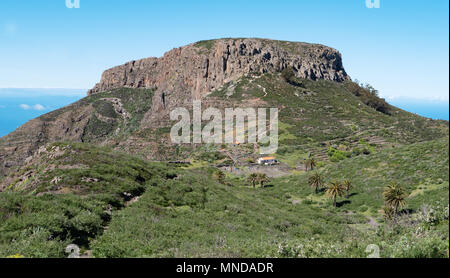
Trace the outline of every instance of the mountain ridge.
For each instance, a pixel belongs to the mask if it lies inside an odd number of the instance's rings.
[[[175,156],[186,159],[200,146],[177,146],[170,143],[169,133],[171,124],[169,113],[175,107],[192,108],[192,100],[200,98],[205,109],[212,106],[221,109],[228,107],[280,107],[281,149],[297,155],[296,163],[305,155],[312,151],[325,159],[327,150],[336,140],[347,141],[348,148],[365,147],[358,143],[360,139],[375,143],[392,145],[418,142],[448,135],[448,122],[428,120],[388,105],[385,101],[377,97],[376,92],[351,81],[342,66],[341,55],[336,50],[320,45],[256,39],[224,39],[198,42],[168,52],[165,56],[167,61],[172,61],[154,76],[150,76],[144,67],[140,69],[139,63],[123,65],[109,70],[116,71],[126,76],[126,80],[112,75],[111,82],[96,86],[86,98],[63,108],[51,112],[28,122],[7,136],[0,138],[0,178],[27,163],[40,147],[49,143],[62,141],[91,143],[110,146],[116,149],[139,155],[149,160],[167,161]],[[302,65],[316,65],[314,61],[330,62],[329,67],[339,69],[332,75],[328,72],[327,78],[316,79],[308,78],[293,64],[306,54],[309,58],[303,60]],[[195,57],[213,57],[217,54],[219,59],[206,68],[201,67],[201,58],[193,63],[184,54],[193,52]],[[223,49],[231,53],[242,50],[245,55],[237,55],[244,60],[229,58],[224,64]],[[270,60],[264,58],[265,53],[294,53],[283,58],[279,55],[272,55]],[[147,78],[153,78],[154,83],[142,84],[134,81]],[[291,80],[287,80],[281,71],[287,69],[292,72]],[[193,82],[196,78],[214,80],[203,83]],[[228,49],[233,43],[236,47],[245,44],[245,49]],[[186,70],[194,66],[193,73],[189,78]],[[157,58],[148,58],[151,63],[160,63]],[[242,69],[231,69],[240,62]],[[130,67],[126,74],[121,70],[125,67]],[[172,77],[166,76],[169,72],[175,73]],[[216,69],[222,74],[219,78]],[[185,65],[179,69],[178,64]],[[195,91],[201,87],[205,90]],[[326,58],[329,53],[331,59]],[[160,75],[165,77],[157,79]]]
[[[199,99],[229,82],[233,81],[247,74],[262,74],[279,72],[288,67],[292,68],[296,77],[314,80],[324,79],[340,82],[350,79],[343,66],[341,54],[337,50],[323,45],[262,39],[220,39],[197,42],[173,49],[167,52],[160,58],[151,57],[129,62],[119,66],[106,70],[102,75],[101,81],[88,91],[88,95],[123,87],[130,88],[143,88],[155,90],[152,109],[143,117],[153,124],[157,124],[152,116],[161,114],[167,118],[169,109],[191,103],[195,99]]]
[[[248,65],[239,71],[232,71],[229,66],[238,64],[241,59],[223,61],[223,48],[228,44],[215,41],[203,41],[189,45],[187,52],[195,52],[193,57],[219,57],[206,68],[182,54],[184,50],[174,49],[168,56],[166,66],[158,65],[158,59],[144,60],[150,67],[137,63],[117,67],[104,74],[107,81],[81,100],[32,120],[0,140],[0,257],[66,257],[67,246],[75,244],[81,248],[83,257],[346,257],[366,257],[367,246],[377,244],[383,257],[448,257],[448,150],[449,122],[429,119],[405,111],[387,103],[373,87],[351,81],[342,68],[341,78],[336,79],[328,72],[320,78],[303,75],[292,61],[309,53],[310,68],[314,68],[316,58],[338,69],[342,63],[339,53],[323,46],[275,41],[268,41],[282,52],[294,53],[290,57],[265,59],[266,52],[251,47],[240,63]],[[232,144],[176,144],[171,141],[170,130],[174,123],[168,116],[174,107],[184,107],[191,113],[194,99],[200,99],[203,110],[211,106],[222,112],[228,108],[278,108],[278,150],[273,155],[280,164],[268,166],[256,163],[261,156],[258,150],[262,145],[243,142]],[[406,205],[394,216],[387,214],[384,190],[389,184],[399,184],[404,188]],[[325,188],[312,188],[311,178],[316,174],[322,177],[322,186],[347,183],[346,196],[335,196],[333,201]],[[253,173],[262,178],[256,185]],[[325,52],[335,57],[328,61]]]
[[[134,60],[107,70],[103,73],[101,81],[88,91],[88,95],[120,87],[142,88],[150,88],[159,87],[164,80],[164,74],[177,72],[176,66],[182,66],[186,69],[181,73],[181,77],[190,78],[185,74],[193,75],[199,84],[192,80],[185,81],[186,85],[191,85],[194,91],[201,93],[208,92],[222,85],[236,76],[240,76],[244,73],[257,72],[263,73],[281,71],[288,66],[292,66],[297,77],[315,80],[322,79],[336,81],[342,81],[350,79],[344,69],[341,55],[337,50],[325,45],[254,38],[248,38],[231,39],[219,39],[195,42],[188,45],[172,49],[159,58],[152,57]],[[191,63],[178,60],[192,58]],[[201,78],[207,80],[202,82]]]

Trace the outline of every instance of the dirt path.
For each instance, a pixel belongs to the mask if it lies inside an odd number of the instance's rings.
[[[268,96],[267,95],[267,91],[266,88],[258,84],[257,86],[263,90],[264,94],[263,98],[264,97]]]

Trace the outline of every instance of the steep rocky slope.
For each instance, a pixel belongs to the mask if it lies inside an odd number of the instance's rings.
[[[172,108],[180,106],[192,109],[192,100],[201,98],[203,107],[213,106],[222,109],[226,107],[278,107],[280,111],[280,152],[291,153],[299,159],[313,151],[320,160],[327,159],[326,152],[329,147],[343,145],[351,151],[361,139],[379,146],[419,142],[448,135],[448,122],[429,120],[384,104],[390,112],[381,110],[360,96],[366,90],[351,82],[343,67],[340,54],[334,49],[321,45],[254,39],[223,39],[196,43],[170,51],[161,58],[150,58],[133,62],[108,70],[103,74],[101,82],[92,89],[87,97],[73,104],[42,116],[27,123],[9,135],[0,139],[0,179],[31,160],[40,147],[48,143],[60,141],[89,142],[98,145],[105,145],[139,155],[150,160],[167,160],[175,158],[189,158],[201,146],[184,145],[176,146],[170,143],[169,134],[171,123],[168,116]],[[296,82],[286,82],[280,72],[284,69],[291,69]],[[229,146],[224,150],[216,145],[215,150],[225,153],[234,152],[235,147]],[[385,103],[374,96],[370,96],[378,102]],[[248,152],[245,146],[238,152]]]
[[[146,88],[156,87],[162,90],[175,91],[186,90],[196,95],[208,92],[241,75],[252,72],[267,73],[280,71],[289,66],[294,67],[297,77],[314,80],[321,79],[336,81],[340,82],[349,79],[343,67],[340,53],[336,50],[326,46],[314,44],[276,41],[259,39],[221,39],[195,43],[169,51],[160,58],[149,58],[130,62],[108,70],[103,73],[101,81],[88,94],[92,94],[119,87]]]
[[[149,58],[130,62],[108,70],[103,73],[101,80],[88,94],[92,94],[121,87],[156,89],[153,111],[162,110],[172,103],[188,97],[197,99],[228,82],[248,73],[270,73],[279,72],[285,68],[292,67],[297,77],[314,80],[321,79],[341,82],[349,79],[343,67],[340,53],[334,49],[322,45],[257,39],[221,39],[219,40],[203,41],[174,49],[166,53],[160,58]]]
[[[104,91],[123,87],[132,88],[147,88],[155,90],[152,109],[148,111],[144,117],[144,125],[148,127],[160,124],[161,121],[167,120],[170,108],[189,105],[193,99],[198,99],[227,83],[247,74],[279,72],[288,67],[292,67],[297,77],[315,80],[321,79],[341,82],[350,79],[344,69],[340,53],[336,50],[323,45],[262,39],[220,39],[194,43],[186,46],[174,49],[166,53],[160,58],[149,58],[131,62],[105,71],[102,76],[100,83],[88,92],[89,95]]]
[[[171,51],[161,58],[151,58],[129,63],[106,71],[98,84],[80,101],[32,120],[0,140],[0,256],[65,257],[68,244],[78,244],[86,257],[365,257],[368,244],[378,244],[381,257],[448,257],[448,138],[449,134],[448,121],[431,120],[396,108],[377,96],[373,89],[352,82],[344,71],[339,53],[331,48],[319,45],[252,39],[226,39],[196,43]],[[213,106],[222,110],[231,107],[277,107],[279,111],[279,147],[275,156],[283,164],[271,167],[255,166],[253,162],[259,157],[258,144],[172,144],[169,135],[171,125],[168,114],[174,106],[182,106],[192,110],[192,99],[201,99],[203,109]],[[324,175],[325,185],[334,180],[350,179],[354,185],[348,195],[337,199],[336,207],[323,191],[314,192],[309,185],[310,172],[303,171],[304,162],[312,157],[316,158],[316,169]],[[384,187],[395,181],[406,189],[406,203],[396,224],[382,215]],[[283,173],[256,189],[248,182],[248,174],[253,166],[263,173],[269,168]],[[164,163],[170,160],[191,160],[190,164]],[[230,170],[222,180],[216,175],[219,170]]]

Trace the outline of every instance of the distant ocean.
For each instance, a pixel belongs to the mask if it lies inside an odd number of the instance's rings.
[[[77,101],[86,95],[87,90],[81,89],[0,89],[0,137],[7,135],[28,121],[39,116]]]
[[[388,100],[389,103],[404,110],[429,118],[436,119],[445,120],[449,121],[449,101],[430,100],[408,99],[403,98],[397,99]]]
[[[0,89],[0,137],[4,136],[11,132],[28,121],[39,116],[77,101],[86,95],[87,90],[81,89]],[[429,118],[438,119],[449,120],[449,101],[432,101],[422,100],[400,99],[387,100],[391,104],[407,111],[415,113]]]

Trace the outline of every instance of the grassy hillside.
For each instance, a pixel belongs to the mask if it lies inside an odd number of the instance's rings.
[[[169,140],[170,122],[144,128],[142,121],[152,105],[153,90],[123,88],[92,95],[72,105],[42,116],[0,140],[1,161],[7,175],[0,180],[0,257],[19,255],[30,257],[66,257],[65,247],[72,243],[79,245],[84,256],[107,257],[367,257],[366,247],[376,243],[382,257],[448,257],[449,152],[448,122],[430,120],[401,110],[378,98],[374,90],[351,82],[309,81],[282,74],[252,74],[226,84],[203,99],[206,104],[220,107],[279,107],[280,147],[275,155],[282,163],[280,170],[264,187],[253,188],[248,180],[248,171],[259,155],[254,145],[172,145]],[[316,157],[316,171],[323,176],[327,185],[334,180],[351,179],[353,186],[348,197],[339,197],[335,208],[323,189],[316,193],[308,185],[309,178],[314,172],[304,172],[302,166],[309,157]],[[391,182],[398,182],[406,191],[406,205],[396,221],[385,219],[381,210],[384,202],[382,193]],[[214,174],[218,165],[233,165],[237,172],[225,172],[225,180],[219,182]],[[194,163],[185,167],[174,167],[154,160],[166,161],[173,159],[189,159]],[[205,48],[209,48],[209,42],[203,42]]]
[[[410,143],[428,140],[448,135],[448,121],[433,121],[399,109],[385,103],[386,108],[381,110],[386,112],[377,111],[376,101],[384,102],[375,96],[369,101],[367,90],[350,81],[342,83],[321,80],[313,81],[294,78],[294,86],[292,81],[287,81],[279,74],[266,74],[261,75],[243,77],[237,81],[231,82],[211,94],[210,97],[226,98],[232,101],[246,101],[257,98],[265,102],[270,107],[278,107],[280,111],[280,121],[289,127],[285,130],[291,135],[289,139],[283,140],[286,145],[300,145],[312,143],[319,143],[338,139],[349,140],[353,137],[366,138],[379,136],[392,143]]]
[[[67,256],[63,249],[70,243],[74,243],[84,248],[88,246],[90,240],[102,233],[105,225],[110,221],[112,212],[124,208],[127,203],[143,193],[153,179],[163,180],[173,178],[171,171],[164,165],[150,163],[129,155],[115,152],[108,148],[101,148],[79,143],[54,143],[41,150],[39,155],[31,162],[20,170],[6,178],[9,184],[5,191],[0,193],[0,257],[19,254],[29,257],[62,257]]]
[[[94,255],[110,257],[124,256],[139,257],[143,256],[158,257],[207,257],[211,256],[232,257],[274,257],[310,256],[353,257],[366,256],[365,249],[370,244],[380,245],[382,257],[445,256],[448,242],[448,140],[442,140],[382,152],[365,157],[350,159],[339,165],[332,165],[321,169],[328,179],[342,176],[353,180],[355,185],[349,200],[340,199],[340,207],[335,208],[322,192],[315,196],[307,184],[307,174],[274,179],[264,188],[252,189],[245,180],[229,177],[230,186],[220,184],[207,177],[185,172],[173,183],[146,191],[139,202],[127,209],[117,212],[108,230],[93,243]],[[409,211],[396,226],[385,222],[380,212],[382,204],[381,193],[384,187],[392,181],[398,181],[407,188],[409,195],[404,213]],[[431,225],[427,224],[421,212],[427,204],[433,206],[441,213],[438,220]],[[205,199],[194,204],[182,194],[198,187],[206,188]],[[381,161],[391,170],[386,174],[386,168],[379,167]],[[399,242],[410,242],[409,248],[405,248]],[[403,165],[394,167],[400,159]],[[371,173],[364,176],[364,170]]]
[[[253,74],[228,83],[214,91],[203,100],[204,108],[211,105],[218,108],[233,107],[277,107],[279,111],[279,147],[276,155],[278,159],[292,166],[300,165],[304,159],[311,155],[321,162],[335,162],[343,159],[342,156],[352,157],[386,148],[431,140],[449,136],[448,121],[432,120],[402,110],[390,105],[378,97],[373,88],[366,88],[349,81],[342,83],[321,80],[315,81],[300,79],[294,77],[288,80],[281,74]],[[165,144],[169,139],[169,129],[165,130],[159,129],[146,133],[139,133],[135,135],[143,140],[158,141],[162,147],[155,152],[168,159],[172,159],[176,147]],[[201,149],[194,149],[189,146],[184,146],[176,152],[177,158],[181,157],[195,159],[196,153],[208,152]],[[252,145],[240,146],[216,146],[215,152],[225,148],[227,152],[236,152],[242,155],[254,149]],[[341,151],[334,156],[326,154],[331,148]],[[246,155],[243,159],[257,157]]]
[[[75,243],[94,257],[283,257],[364,257],[368,255],[365,251],[368,244],[378,244],[381,257],[444,257],[448,248],[448,184],[448,138],[383,151],[353,158],[319,168],[327,182],[335,178],[349,178],[355,183],[349,199],[339,197],[337,209],[322,191],[315,195],[307,183],[310,172],[270,180],[265,187],[253,189],[245,178],[228,174],[223,185],[213,178],[214,168],[177,168],[147,162],[132,156],[84,144],[61,143],[49,145],[34,162],[17,174],[10,177],[11,186],[0,194],[0,257],[19,254],[29,257],[62,257],[66,244]],[[384,220],[380,211],[383,202],[381,195],[383,188],[392,181],[397,181],[407,189],[407,204],[397,224]],[[33,178],[26,179],[30,170]],[[434,207],[431,213],[426,205]]]
[[[321,80],[315,81],[299,79],[292,77],[287,78],[282,74],[251,74],[226,84],[203,98],[203,107],[212,106],[222,109],[230,107],[279,107],[280,132],[279,132],[280,146],[276,155],[278,159],[292,167],[301,166],[306,158],[311,155],[324,163],[340,161],[347,157],[352,157],[386,148],[446,137],[449,133],[448,122],[428,119],[404,111],[389,105],[385,101],[378,98],[371,88],[365,88],[349,81],[342,83]],[[156,123],[143,122],[144,116],[148,114],[153,102],[154,90],[144,89],[121,88],[89,96],[69,106],[49,113],[31,121],[6,137],[0,138],[0,176],[18,169],[28,157],[44,144],[61,141],[82,142],[109,146],[116,150],[138,155],[148,160],[163,161],[182,159],[193,159],[204,156],[213,148],[213,152],[221,152],[222,157],[232,152],[243,161],[256,160],[259,154],[252,145],[232,146],[215,145],[211,147],[186,145],[179,146],[172,144],[169,136],[171,125],[175,123],[168,120],[168,110],[161,114],[162,119]],[[331,148],[334,155],[327,155]]]

